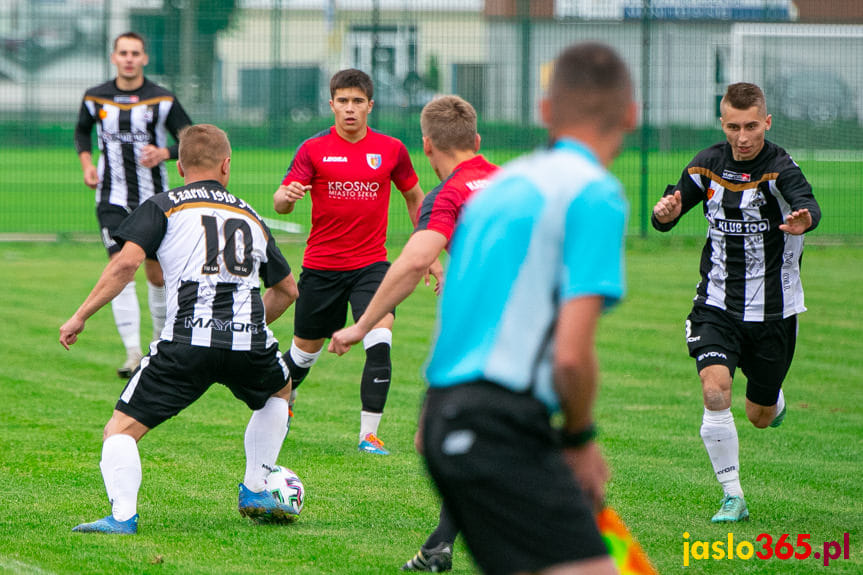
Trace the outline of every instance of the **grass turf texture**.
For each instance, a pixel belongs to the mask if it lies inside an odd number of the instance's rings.
[[[143,483],[139,498],[140,532],[132,538],[71,533],[72,526],[110,513],[98,467],[102,428],[124,384],[113,372],[125,357],[108,308],[95,315],[70,353],[57,344],[57,328],[86,296],[106,261],[99,243],[0,243],[5,302],[0,307],[0,405],[0,573],[392,573],[417,550],[437,521],[437,503],[411,442],[423,388],[418,372],[427,352],[436,303],[430,289],[421,288],[400,307],[395,329],[394,380],[381,430],[391,457],[364,456],[356,452],[362,352],[355,349],[341,359],[325,353],[300,391],[294,424],[278,461],[299,473],[307,488],[306,506],[298,523],[288,526],[255,526],[236,512],[236,488],[244,469],[242,434],[250,412],[223,387],[215,385],[200,401],[141,440]],[[693,560],[683,569],[683,532],[691,533],[688,541],[747,540],[760,549],[756,536],[810,533],[813,550],[850,532],[851,560],[833,560],[828,572],[850,574],[863,572],[860,463],[863,452],[863,350],[860,343],[863,312],[855,295],[863,280],[860,247],[808,245],[803,271],[809,311],[801,316],[797,354],[786,384],[789,414],[781,429],[757,430],[745,421],[742,378],[736,377],[733,406],[740,435],[742,480],[753,519],[744,525],[712,525],[708,520],[718,507],[721,494],[700,439],[701,399],[693,362],[687,356],[682,330],[696,280],[700,241],[681,238],[628,242],[629,293],[626,302],[602,320],[598,341],[603,376],[597,408],[601,445],[614,473],[607,494],[661,573],[820,573],[821,560]],[[460,538],[455,553],[455,573],[475,573]],[[290,342],[292,310],[272,326],[282,343]],[[279,240],[291,264],[300,263],[301,244]],[[146,302],[142,272],[138,272],[141,301]]]
[[[0,208],[0,233],[97,234],[94,207],[94,192],[83,184],[79,162],[70,144],[70,148],[8,148],[0,152]],[[817,233],[832,236],[863,235],[863,202],[857,188],[863,166],[860,162],[807,161],[799,162],[815,191],[825,216]],[[668,153],[654,152],[649,155],[649,196],[644,203],[639,196],[641,187],[641,159],[638,150],[627,150],[614,162],[613,169],[624,185],[632,207],[629,228],[631,235],[640,233],[642,225],[650,226],[642,216],[642,205],[649,211],[668,184],[676,183],[683,169],[697,150]],[[272,208],[272,196],[293,157],[293,150],[236,149],[233,156],[232,178],[229,189],[257,207],[263,217],[277,217]],[[395,196],[390,207],[391,236],[406,236],[412,230],[402,199]],[[415,149],[411,154],[424,191],[428,192],[439,183],[420,149]],[[703,236],[706,225],[697,208],[682,220],[672,234]],[[294,214],[279,218],[300,224],[307,230],[310,222],[310,201],[299,202]],[[502,163],[522,152],[515,150],[483,149],[491,161]],[[182,185],[172,161],[167,167],[172,185]],[[651,236],[659,233],[649,229]]]

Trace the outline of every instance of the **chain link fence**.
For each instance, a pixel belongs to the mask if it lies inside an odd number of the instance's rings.
[[[851,0],[829,2],[777,0],[292,0],[6,0],[0,12],[0,233],[95,234],[92,191],[84,186],[73,144],[73,131],[84,90],[116,75],[109,58],[113,38],[129,29],[143,34],[148,40],[148,77],[174,91],[195,122],[215,123],[229,132],[235,152],[232,189],[275,219],[270,200],[300,142],[331,124],[328,79],[337,70],[353,66],[367,71],[376,82],[371,126],[401,139],[411,151],[425,191],[438,183],[422,154],[418,118],[422,106],[437,94],[457,93],[473,103],[479,114],[484,153],[498,163],[546,143],[536,110],[555,55],[568,43],[596,39],[614,45],[631,65],[642,110],[641,128],[629,138],[614,170],[624,183],[632,206],[630,234],[653,234],[647,223],[650,206],[699,149],[721,140],[717,104],[728,82],[751,81],[764,87],[775,124],[768,137],[789,150],[807,174],[825,211],[819,235],[842,237],[863,235],[863,206],[855,185],[863,173],[863,21],[863,3]],[[409,233],[411,225],[396,193],[390,224],[396,235]],[[705,229],[699,218],[687,218],[673,233],[700,236]],[[301,206],[286,221],[307,230],[309,209]]]

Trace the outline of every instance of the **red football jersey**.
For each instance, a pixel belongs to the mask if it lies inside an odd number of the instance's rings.
[[[398,139],[385,135],[370,128],[362,140],[352,143],[339,136],[335,126],[307,140],[300,146],[282,183],[286,185],[295,180],[306,186],[311,183],[312,221],[302,266],[313,269],[341,271],[357,269],[388,259],[385,245],[391,182],[403,193],[415,186],[418,180],[406,148]]]
[[[450,240],[463,206],[473,193],[487,186],[493,174],[499,168],[486,160],[482,155],[478,155],[457,165],[452,174],[426,196],[420,209],[418,221],[415,231],[427,229],[437,231]]]

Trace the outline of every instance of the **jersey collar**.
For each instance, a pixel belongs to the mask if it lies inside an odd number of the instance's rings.
[[[561,137],[552,144],[552,149],[566,151],[584,156],[593,162],[599,165],[600,163],[599,159],[593,151],[581,142],[573,138],[565,137]]]

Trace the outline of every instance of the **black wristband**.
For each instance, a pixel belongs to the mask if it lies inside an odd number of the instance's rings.
[[[580,431],[574,432],[568,431],[564,429],[560,429],[559,436],[561,444],[564,448],[571,448],[580,447],[592,440],[597,436],[597,429],[595,424],[591,424]]]

